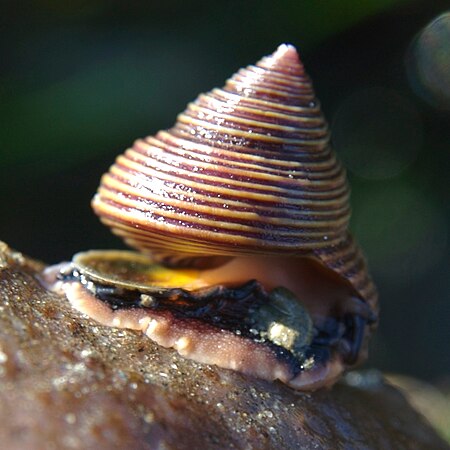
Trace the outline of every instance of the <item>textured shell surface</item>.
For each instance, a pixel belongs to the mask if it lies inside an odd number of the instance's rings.
[[[329,131],[311,82],[293,45],[281,45],[275,53],[262,59],[254,65],[241,69],[226,82],[225,86],[201,95],[180,114],[172,128],[136,141],[113,165],[103,177],[97,194],[92,201],[94,210],[107,225],[129,245],[144,252],[205,256],[210,255],[243,256],[256,254],[306,256],[316,259],[348,281],[358,295],[375,305],[376,293],[367,271],[363,256],[347,231],[350,216],[349,193],[345,172],[329,143]]]

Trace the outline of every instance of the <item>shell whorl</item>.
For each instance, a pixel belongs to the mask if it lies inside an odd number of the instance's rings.
[[[301,254],[338,244],[345,236],[350,214],[348,198],[349,192],[344,171],[329,144],[329,131],[310,81],[293,46],[281,45],[275,53],[262,59],[255,65],[240,70],[227,81],[225,87],[201,95],[178,116],[176,124],[170,129],[138,141],[120,157],[103,177],[99,190],[93,201],[94,210],[108,226],[131,246],[143,251],[204,255]]]

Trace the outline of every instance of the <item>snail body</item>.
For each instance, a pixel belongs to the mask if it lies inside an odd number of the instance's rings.
[[[376,321],[377,296],[362,254],[347,230],[350,216],[349,193],[345,172],[329,144],[329,131],[310,81],[293,46],[281,45],[275,53],[240,71],[227,81],[225,87],[201,95],[180,114],[173,128],[135,142],[104,175],[92,205],[99,218],[138,252],[88,252],[77,255],[71,264],[60,269],[56,286],[64,291],[74,306],[104,324],[140,329],[161,345],[176,348],[179,353],[201,362],[215,364],[269,380],[280,380],[297,389],[313,389],[334,382],[344,369],[364,359],[369,334]]]

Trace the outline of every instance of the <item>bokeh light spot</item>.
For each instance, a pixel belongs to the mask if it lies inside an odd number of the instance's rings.
[[[415,160],[421,147],[423,130],[421,117],[411,102],[406,98],[394,91],[379,87],[375,87],[355,92],[342,102],[333,120],[332,129],[333,144],[343,161],[346,167],[358,176],[369,179],[384,179],[396,176]]]
[[[416,94],[424,99],[435,108],[450,110],[450,11],[442,14],[429,23],[415,38],[411,44],[406,57],[407,71],[411,85]]]

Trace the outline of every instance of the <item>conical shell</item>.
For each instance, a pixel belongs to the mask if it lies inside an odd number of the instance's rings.
[[[329,132],[311,83],[293,46],[281,45],[273,55],[264,58],[255,65],[240,70],[227,81],[225,87],[201,95],[178,116],[176,124],[170,129],[138,141],[120,157],[103,177],[99,190],[93,201],[94,210],[108,226],[131,246],[145,252],[162,252],[203,256],[212,255],[284,254],[289,255],[313,254],[346,278],[358,277],[358,291],[368,292],[368,279],[363,260],[346,234],[350,213],[348,198],[349,192],[344,171],[329,144]],[[345,263],[345,249],[358,260]]]

